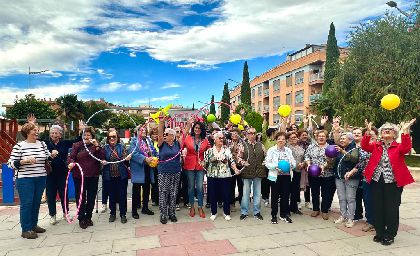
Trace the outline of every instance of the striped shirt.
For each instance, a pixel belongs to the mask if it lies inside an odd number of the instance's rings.
[[[45,162],[50,155],[50,154],[45,143],[37,140],[35,143],[29,143],[25,141],[20,142],[15,145],[11,153],[10,158],[8,162],[9,167],[16,170],[16,177],[19,178],[38,177],[47,175],[45,168]],[[23,160],[28,157],[33,157],[37,160],[35,164],[24,164],[20,165],[19,161]]]

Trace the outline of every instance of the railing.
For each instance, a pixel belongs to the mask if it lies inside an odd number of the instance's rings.
[[[264,92],[264,97],[268,97],[269,95],[269,89],[265,89]]]
[[[322,73],[314,73],[316,74],[311,74],[309,78],[309,81],[310,83],[318,80],[323,80],[324,78],[324,74]]]
[[[320,98],[321,94],[313,94],[309,96],[309,100],[310,104],[311,104]]]

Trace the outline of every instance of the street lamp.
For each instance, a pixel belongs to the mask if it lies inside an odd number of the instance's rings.
[[[406,12],[402,10],[398,7],[396,2],[394,1],[390,1],[386,3],[389,7],[394,8],[395,8],[402,14],[408,18],[411,18],[411,15],[410,15]]]
[[[28,90],[30,87],[30,83],[31,81],[30,76],[33,75],[44,73],[49,71],[48,69],[40,71],[31,71],[31,70],[29,66],[28,77]]]
[[[227,80],[232,81],[238,84],[242,84],[239,82],[229,78],[229,79]]]

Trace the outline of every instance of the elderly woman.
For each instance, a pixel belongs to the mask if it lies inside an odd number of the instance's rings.
[[[325,150],[328,145],[327,140],[328,132],[325,130],[318,130],[316,133],[316,141],[309,145],[309,146],[305,152],[305,162],[308,167],[313,164],[319,166],[322,170],[321,174],[317,177],[310,177],[309,181],[311,189],[313,209],[313,212],[311,213],[311,217],[317,217],[322,211],[322,217],[325,221],[329,219],[329,209],[330,209],[335,191],[335,179],[333,171],[331,166],[327,164],[327,158],[325,154]],[[320,205],[320,192],[322,197],[321,208]]]
[[[410,137],[410,126],[415,123],[415,118],[409,122],[402,125],[403,133],[401,136],[401,144],[395,141],[398,134],[398,127],[390,123],[386,123],[380,127],[379,132],[381,139],[379,142],[371,141],[370,134],[372,127],[372,123],[367,122],[365,135],[363,137],[361,144],[362,149],[372,154],[365,170],[366,181],[371,185],[374,219],[374,223],[376,234],[373,239],[375,242],[379,242],[383,245],[389,245],[394,242],[394,238],[397,234],[399,223],[399,207],[401,203],[401,196],[404,186],[414,182],[414,180],[409,171],[404,159],[404,155],[410,152],[412,145]]]
[[[97,158],[103,160],[105,156],[103,151],[95,137],[95,131],[93,127],[89,126],[85,128],[83,136],[83,141],[78,142],[73,144],[71,153],[68,159],[69,163],[68,168],[72,170],[76,193],[76,203],[79,208],[79,201],[80,193],[82,193],[82,203],[80,207],[78,218],[79,222],[79,226],[83,229],[85,229],[89,226],[93,226],[92,218],[92,214],[94,207],[97,194],[100,169],[100,162],[93,158],[90,154],[94,155]],[[79,167],[74,164],[77,163],[81,166],[83,173],[83,178]],[[82,179],[84,183],[83,191],[81,191]]]
[[[165,122],[163,116],[159,116],[158,138],[159,156],[158,175],[159,197],[160,222],[165,225],[168,220],[168,215],[171,222],[178,222],[175,214],[176,206],[176,200],[181,173],[181,163],[180,159],[181,155],[182,136],[179,140],[175,140],[176,136],[176,131],[170,128],[164,129]]]
[[[269,180],[272,176],[276,180],[270,179],[271,186],[271,224],[277,224],[278,203],[278,202],[280,196],[280,219],[288,223],[293,223],[289,215],[290,213],[290,202],[289,204],[290,195],[291,177],[290,173],[292,169],[296,168],[296,162],[293,156],[292,150],[286,146],[286,133],[282,132],[277,132],[274,137],[277,143],[276,145],[267,150],[267,154],[265,160],[265,165],[269,170]],[[282,170],[278,168],[278,163],[282,160],[287,161],[290,165],[290,170]]]
[[[233,128],[231,135],[231,139],[228,145],[231,152],[234,160],[238,169],[241,169],[246,162],[246,161],[242,159],[244,152],[244,145],[240,137],[241,131],[237,128]],[[236,185],[238,188],[238,201],[241,202],[243,195],[243,182],[242,178],[240,174],[232,176],[231,182],[231,211],[235,211],[235,205],[236,197],[235,198]],[[233,169],[231,172],[232,173]]]
[[[75,142],[81,141],[81,136],[79,136],[74,140],[62,140],[63,128],[58,125],[52,125],[49,132],[49,139],[45,142],[49,151],[55,150],[58,151],[57,157],[51,162],[52,172],[47,175],[46,188],[47,199],[50,218],[50,224],[54,226],[57,222],[56,215],[56,199],[57,191],[59,195],[63,213],[63,216],[65,213],[65,209],[68,209],[68,198],[65,200],[64,197],[64,192],[66,183],[67,173],[67,158],[69,150]],[[79,125],[79,131],[81,132],[83,128],[82,122],[80,120]],[[67,202],[66,207],[64,204],[65,201]]]
[[[210,144],[206,137],[206,131],[204,123],[200,122],[195,122],[192,127],[190,134],[185,138],[183,146],[186,150],[186,154],[184,160],[183,168],[188,180],[188,193],[189,205],[191,206],[189,215],[193,217],[195,216],[194,197],[194,191],[197,190],[198,206],[198,213],[201,218],[205,218],[205,214],[203,210],[203,200],[204,194],[203,190],[204,172],[204,168],[199,164],[204,158],[204,152],[210,148]],[[190,125],[186,127],[189,131]]]
[[[335,224],[346,222],[345,226],[348,228],[354,227],[354,217],[356,206],[356,192],[358,188],[360,180],[360,173],[356,167],[359,157],[359,153],[353,138],[353,134],[349,132],[340,134],[339,145],[334,146],[339,153],[335,160],[334,170],[336,187],[339,201],[341,216],[335,220]]]
[[[45,163],[49,157],[55,158],[58,154],[57,150],[53,150],[52,153],[49,152],[45,143],[38,140],[39,133],[37,125],[33,123],[26,123],[22,128],[21,132],[25,140],[16,144],[13,148],[8,164],[12,168],[16,170],[16,184],[20,200],[20,220],[22,231],[21,237],[29,239],[34,239],[38,237],[37,233],[44,233],[46,230],[38,226],[38,218],[42,193],[43,193],[46,183],[47,172],[46,174]]]
[[[302,184],[304,190],[306,186],[305,170],[306,164],[304,160],[304,155],[305,151],[302,146],[299,145],[298,142],[299,141],[297,132],[290,132],[288,135],[288,142],[287,147],[292,150],[292,154],[296,162],[296,166],[293,170],[293,175],[291,184],[290,197],[290,211],[296,214],[300,215],[304,214],[299,210],[298,203],[300,200],[300,194]]]
[[[133,152],[132,157],[130,163],[130,167],[132,176],[131,180],[133,184],[132,191],[132,217],[135,219],[139,219],[139,215],[136,209],[140,208],[140,199],[142,193],[142,208],[141,213],[148,215],[155,215],[148,207],[149,198],[150,192],[150,184],[155,182],[154,175],[155,168],[151,168],[150,166],[152,162],[152,157],[157,155],[156,149],[154,147],[153,143],[150,138],[146,136],[148,130],[141,128],[138,133],[138,137],[131,140],[129,152]]]
[[[107,164],[110,162],[116,162],[123,159],[127,161],[131,159],[131,155],[128,155],[124,146],[120,141],[120,139],[116,131],[112,131],[108,133],[106,143],[104,147],[105,155],[105,160],[102,161],[103,169],[102,178],[105,180],[108,187],[109,195],[109,203],[110,213],[109,222],[114,222],[116,219],[116,202],[118,201],[121,221],[124,225],[127,221],[126,215],[127,209],[127,197],[128,175],[128,168],[124,162]]]
[[[231,220],[230,213],[230,200],[231,196],[230,191],[232,173],[231,175],[229,164],[237,175],[239,172],[237,168],[230,149],[224,145],[224,136],[222,132],[218,131],[213,134],[214,142],[214,146],[205,152],[203,165],[207,166],[208,188],[208,192],[210,196],[211,214],[210,219],[214,221],[217,216],[217,198],[223,198],[223,205],[224,217],[227,221]]]

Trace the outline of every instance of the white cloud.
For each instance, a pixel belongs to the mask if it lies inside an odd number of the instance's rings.
[[[177,94],[173,95],[167,96],[156,97],[145,99],[140,99],[133,102],[132,105],[136,105],[143,104],[151,102],[163,102],[172,101],[180,98],[181,97]]]
[[[136,57],[136,53],[134,52],[130,52],[129,55],[130,57],[135,58]]]
[[[174,88],[178,88],[183,87],[179,84],[175,83],[166,83],[165,85],[161,87],[162,90],[167,89]]]
[[[106,73],[104,69],[97,69],[97,73],[102,77],[100,78],[109,79],[113,78],[113,75],[108,73]]]
[[[83,83],[89,83],[93,80],[92,79],[88,77],[85,77],[81,79],[80,82]]]
[[[136,83],[132,84],[131,84],[128,86],[127,87],[129,91],[137,91],[143,88],[144,88],[142,84]]]
[[[99,92],[114,92],[121,88],[124,84],[123,84],[119,82],[112,82],[101,86],[96,90]]]
[[[12,86],[1,86],[0,91],[0,105],[7,104],[12,104],[16,98],[20,99],[25,97],[26,94],[34,94],[36,98],[41,99],[55,99],[66,94],[80,94],[87,91],[89,89],[89,85],[83,84],[65,84],[57,85],[53,84],[49,84],[41,87],[37,87],[28,89],[20,88]]]

